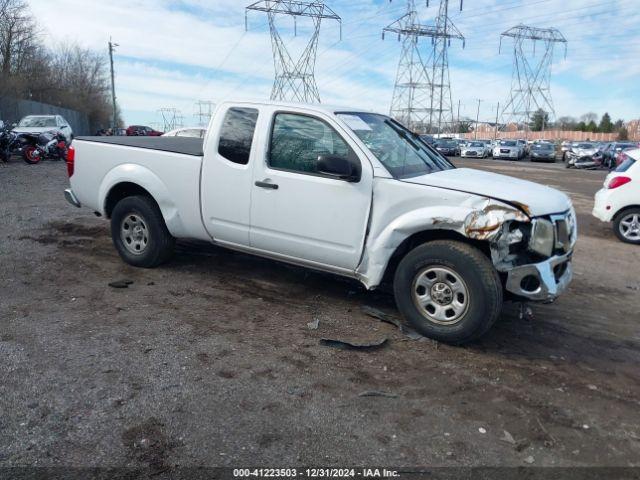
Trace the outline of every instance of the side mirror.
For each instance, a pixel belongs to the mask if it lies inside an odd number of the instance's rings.
[[[345,180],[351,182],[355,182],[359,181],[359,174],[355,171],[354,166],[350,160],[343,157],[330,155],[326,156],[322,155],[318,157],[317,168],[318,173],[338,179]]]

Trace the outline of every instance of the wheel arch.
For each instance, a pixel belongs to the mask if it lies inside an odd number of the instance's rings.
[[[394,251],[389,260],[383,274],[381,283],[391,283],[394,277],[399,264],[406,255],[420,245],[430,242],[440,240],[447,240],[456,241],[470,245],[481,251],[487,258],[491,259],[491,248],[488,241],[484,241],[471,239],[454,230],[435,229],[426,229],[415,233],[406,238]]]
[[[624,214],[625,211],[632,209],[640,209],[640,204],[636,205],[634,204],[632,205],[627,205],[619,209],[612,217],[612,221],[616,221],[620,215]]]
[[[104,178],[99,191],[99,204],[105,217],[110,218],[114,208],[118,201],[129,196],[140,195],[149,197],[156,203],[161,212],[166,225],[170,233],[175,237],[179,237],[185,229],[177,207],[173,201],[168,188],[159,177],[148,169],[139,165],[131,164],[124,164],[119,166],[107,173]]]

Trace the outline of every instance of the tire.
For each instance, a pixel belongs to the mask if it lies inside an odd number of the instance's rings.
[[[112,212],[111,223],[111,232],[114,245],[122,259],[127,263],[133,266],[143,268],[154,268],[168,261],[174,252],[175,240],[168,231],[160,210],[154,200],[146,196],[131,196],[119,201]]]
[[[37,150],[36,147],[32,146],[28,146],[23,149],[23,157],[24,161],[28,164],[37,164],[42,160],[42,156],[34,156],[35,151]]]
[[[625,243],[640,245],[640,230],[636,230],[640,227],[640,208],[634,207],[621,211],[616,217],[614,221],[614,232],[618,238],[620,240]],[[634,232],[629,232],[629,221],[633,225],[635,222]]]
[[[445,240],[426,243],[409,252],[401,261],[396,271],[394,281],[394,293],[398,309],[403,316],[417,331],[430,338],[449,344],[460,345],[478,339],[490,329],[500,316],[503,302],[503,288],[499,277],[490,260],[478,249],[462,242]],[[428,303],[421,304],[420,298],[427,299]],[[439,295],[439,301],[433,298]]]

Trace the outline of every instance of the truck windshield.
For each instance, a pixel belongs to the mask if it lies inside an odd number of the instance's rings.
[[[425,141],[392,119],[383,115],[368,113],[353,113],[341,112],[336,115],[344,121],[347,125],[395,178],[407,178],[455,168],[452,164],[430,148]]]

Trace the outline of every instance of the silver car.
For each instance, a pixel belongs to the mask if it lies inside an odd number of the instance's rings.
[[[481,141],[471,141],[461,148],[461,157],[486,158],[488,155],[488,151],[487,147],[485,143]]]
[[[14,132],[19,134],[23,133],[38,134],[54,131],[62,133],[68,143],[71,143],[74,137],[72,128],[66,120],[61,115],[31,115],[23,118],[14,129]]]
[[[495,147],[493,151],[493,156],[495,159],[499,159],[520,160],[523,156],[523,150],[516,140],[504,140],[499,142],[498,146]]]

